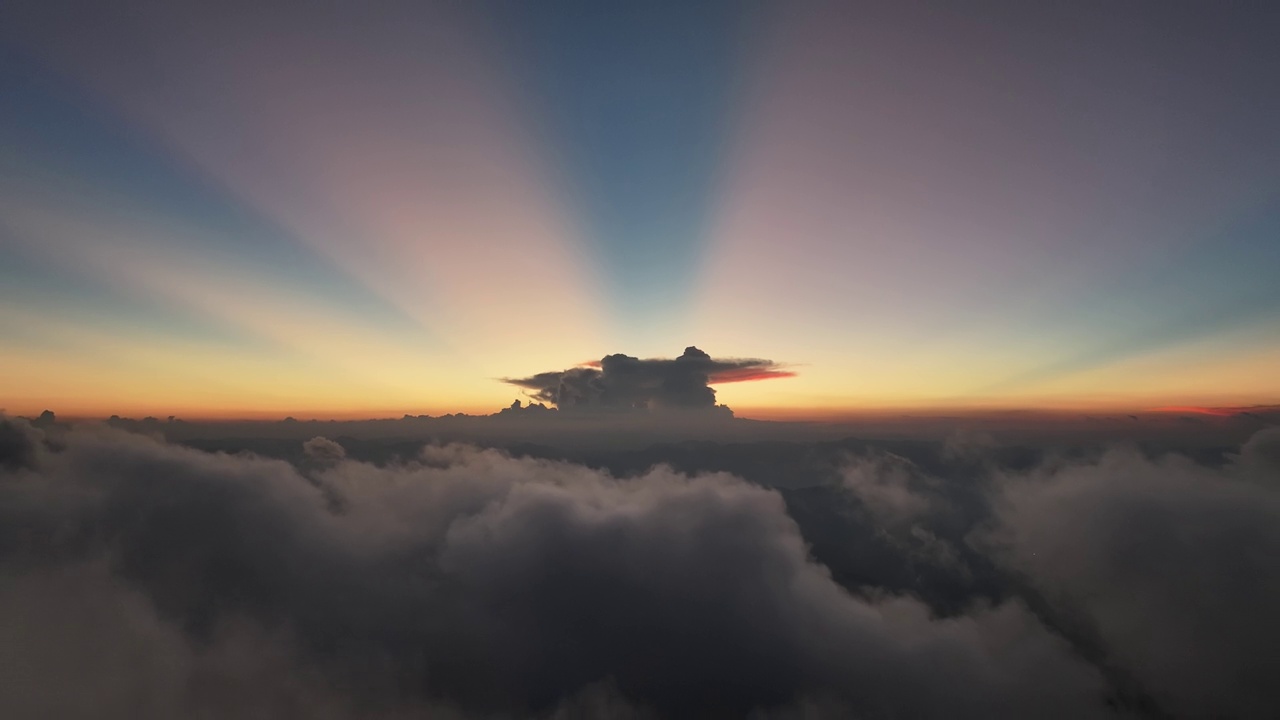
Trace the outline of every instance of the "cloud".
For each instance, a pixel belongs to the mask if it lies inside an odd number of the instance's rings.
[[[892,528],[899,527],[929,513],[932,496],[916,491],[915,487],[924,480],[913,464],[901,457],[886,454],[872,457],[852,458],[844,464],[840,472],[843,486],[857,498],[877,520],[877,525]]]
[[[270,717],[334,719],[356,716],[358,710],[380,720],[391,720],[393,714],[352,706],[347,698],[328,689],[314,666],[310,668],[285,636],[265,634],[257,625],[226,618],[210,636],[197,643],[160,615],[150,597],[112,575],[106,562],[94,561],[28,571],[19,575],[7,571],[0,579],[0,611],[3,615],[4,642],[0,644],[0,667],[6,668],[6,681],[0,695],[9,718],[107,719],[185,717],[215,718]],[[432,717],[450,717],[434,711]]]
[[[346,455],[345,450],[341,444],[327,438],[318,436],[303,442],[303,453],[306,458],[319,462],[336,462],[344,459]]]
[[[621,354],[608,355],[598,362],[566,370],[541,373],[527,378],[504,379],[509,383],[532,391],[536,399],[555,404],[562,409],[607,408],[635,409],[642,408],[714,408],[716,395],[710,384],[759,380],[794,376],[792,372],[780,369],[773,361],[757,359],[714,359],[700,349],[690,346],[676,359],[641,359]]]
[[[524,458],[458,445],[427,447],[417,459],[377,466],[348,459],[302,473],[284,461],[201,452],[106,428],[75,428],[29,464],[7,466],[0,476],[0,580],[6,589],[0,623],[7,667],[19,669],[30,682],[0,685],[0,705],[60,711],[76,699],[57,699],[50,688],[81,688],[102,703],[96,716],[138,717],[215,716],[396,717],[403,713],[572,717],[604,708],[638,717],[729,717],[822,708],[834,717],[1084,717],[1103,713],[1101,677],[1018,601],[980,604],[944,620],[910,596],[871,601],[850,595],[814,560],[779,494],[725,474],[687,476],[659,467],[625,480],[577,464]]]
[[[1257,431],[1242,447],[1239,455],[1234,462],[1243,478],[1251,481],[1269,485],[1274,489],[1280,489],[1280,426]]]
[[[1280,625],[1273,612],[1280,595],[1280,471],[1280,427],[1259,430],[1235,453],[1198,463],[1179,453],[1151,457],[1131,447],[1052,453],[1014,469],[1000,465],[1001,450],[988,439],[958,455],[951,440],[913,460],[875,450],[851,457],[838,469],[838,488],[853,504],[847,511],[836,494],[793,504],[792,512],[817,540],[813,551],[845,582],[877,592],[914,592],[941,613],[984,596],[994,602],[1012,596],[1022,598],[1046,624],[1070,639],[1077,651],[1104,671],[1118,704],[1128,710],[1163,717],[1274,717],[1280,696],[1271,680]],[[851,517],[844,525],[830,522],[843,511]]]
[[[42,449],[41,442],[42,432],[22,419],[10,419],[0,416],[0,469],[15,469],[34,466],[38,462]]]
[[[1025,576],[1056,608],[1055,612],[1097,639],[1108,662],[1131,674],[1163,708],[1183,717],[1273,717],[1280,706],[1280,691],[1274,682],[1280,627],[1275,611],[1280,595],[1280,465],[1274,463],[1277,428],[1257,432],[1236,460],[1216,469],[1176,455],[1150,459],[1133,450],[1115,450],[1094,461],[1044,466],[1024,477],[1004,477],[995,488],[995,525],[983,541],[1001,563]]]

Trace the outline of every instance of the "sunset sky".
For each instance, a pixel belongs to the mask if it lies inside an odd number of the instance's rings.
[[[1128,410],[1280,404],[1280,10],[1234,14],[1225,3],[646,2],[484,2],[120,3],[47,1],[0,10],[0,409],[22,414],[342,417],[494,411],[523,395],[501,378],[525,377],[618,354],[672,358],[692,344],[718,358],[768,358],[783,377],[717,385],[718,399],[745,417],[817,418],[867,411],[989,409]]]

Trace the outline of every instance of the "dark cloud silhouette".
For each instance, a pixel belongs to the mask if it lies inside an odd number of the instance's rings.
[[[24,716],[97,717],[402,717],[406,716],[577,717],[603,712],[640,717],[740,717],[750,712],[811,717],[1083,717],[1104,714],[1102,678],[1018,601],[978,604],[945,619],[909,595],[865,599],[849,594],[812,558],[779,493],[722,474],[689,476],[659,467],[625,480],[579,465],[454,445],[426,447],[417,459],[379,466],[337,457],[304,475],[289,463],[250,456],[205,453],[106,428],[67,431],[56,448],[0,475],[0,626],[6,663],[27,681],[0,685],[0,704]]]
[[[676,359],[642,359],[622,354],[609,355],[597,362],[566,370],[542,373],[526,378],[508,378],[505,382],[530,390],[534,398],[557,405],[561,409],[716,408],[716,395],[710,384],[788,377],[794,374],[781,369],[772,361],[757,359],[715,359],[700,349],[690,346]]]

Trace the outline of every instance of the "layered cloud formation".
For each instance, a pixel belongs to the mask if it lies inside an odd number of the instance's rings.
[[[722,473],[685,475],[660,466],[624,479],[589,467],[457,445],[428,446],[410,460],[377,465],[353,460],[333,439],[313,439],[297,465],[250,455],[211,454],[105,428],[45,429],[7,419],[0,428],[0,663],[19,679],[0,686],[0,703],[16,717],[505,717],[1088,717],[1124,713],[1266,717],[1280,705],[1265,662],[1280,639],[1272,611],[1280,593],[1280,505],[1274,449],[1280,430],[1264,431],[1219,467],[1122,451],[1084,460],[1044,462],[1015,473],[978,451],[950,466],[981,470],[975,482],[948,482],[903,457],[876,451],[847,459],[817,497],[837,522],[824,530],[794,493],[783,493]],[[924,585],[954,582],[960,601],[947,610]],[[842,560],[822,534],[835,535]]]
[[[566,370],[546,372],[525,378],[506,379],[508,383],[531,390],[536,399],[552,403],[565,410],[596,408],[632,409],[661,408],[715,408],[716,393],[709,384],[791,377],[794,373],[781,369],[773,361],[758,359],[715,359],[695,346],[690,346],[676,359],[641,359],[623,354],[612,354],[597,362]]]

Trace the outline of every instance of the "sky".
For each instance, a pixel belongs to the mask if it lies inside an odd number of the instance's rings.
[[[1280,404],[1280,46],[1273,41],[1280,10],[1261,3],[784,2],[319,2],[22,2],[6,4],[0,40],[0,407],[11,413],[345,417],[497,410],[521,394],[502,379],[532,377],[619,354],[673,358],[692,345],[716,358],[763,358],[782,371],[767,381],[718,384],[718,398],[743,416],[805,418],[866,411],[995,408],[1126,409]]]

